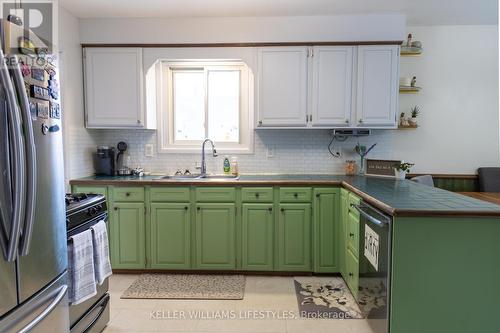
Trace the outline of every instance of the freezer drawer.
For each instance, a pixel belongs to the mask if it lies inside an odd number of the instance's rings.
[[[69,319],[67,293],[67,275],[65,271],[62,275],[45,288],[22,304],[11,313],[0,321],[0,332],[5,333],[62,333],[69,332]]]
[[[105,294],[94,306],[89,309],[87,313],[71,328],[70,333],[99,333],[103,331],[109,321],[110,317],[110,313],[109,302],[110,298],[109,294]]]

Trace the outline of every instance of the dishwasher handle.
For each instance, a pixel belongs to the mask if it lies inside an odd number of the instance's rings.
[[[358,204],[360,205],[351,204],[351,207],[355,209],[364,217],[374,224],[380,226],[380,227],[384,227],[389,225],[391,219],[384,214],[380,212],[374,208],[365,204]],[[365,210],[365,209],[372,210],[378,215],[382,217],[383,217],[383,219],[379,219],[375,217],[371,214],[366,211]]]

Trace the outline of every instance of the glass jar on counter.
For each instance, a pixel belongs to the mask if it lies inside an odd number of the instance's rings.
[[[345,164],[345,174],[348,175],[356,175],[357,173],[357,168],[356,161],[352,160],[347,160]]]

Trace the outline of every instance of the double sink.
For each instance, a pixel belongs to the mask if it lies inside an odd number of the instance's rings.
[[[238,180],[240,176],[228,175],[211,175],[190,174],[186,175],[172,175],[162,176],[157,179],[162,180],[175,180],[180,181],[184,180],[189,181],[195,180],[204,181],[231,181]]]

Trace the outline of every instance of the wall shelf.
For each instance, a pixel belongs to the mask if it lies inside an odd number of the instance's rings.
[[[399,92],[402,93],[408,94],[409,93],[415,94],[420,92],[422,88],[420,87],[414,87],[400,86],[399,88]]]
[[[404,47],[401,47],[400,55],[403,57],[416,57],[421,56],[423,51],[422,48],[411,47],[407,47],[403,46]]]
[[[406,126],[398,125],[398,129],[401,130],[415,129],[419,127],[418,125],[410,125]]]

